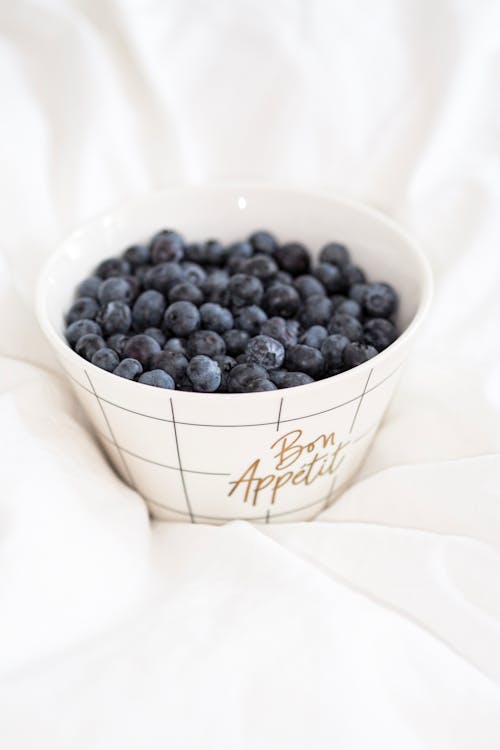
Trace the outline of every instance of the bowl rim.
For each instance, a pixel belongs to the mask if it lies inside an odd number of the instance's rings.
[[[43,263],[37,278],[35,296],[35,309],[38,322],[43,332],[56,351],[74,360],[75,365],[83,366],[101,377],[112,378],[114,383],[117,376],[80,357],[61,337],[51,322],[47,308],[48,281],[52,268],[67,252],[67,247],[73,239],[96,225],[109,221],[114,215],[150,198],[169,197],[183,192],[230,191],[243,192],[247,190],[293,194],[298,197],[327,200],[360,213],[385,226],[399,237],[407,249],[412,252],[420,271],[421,293],[416,310],[408,326],[391,345],[371,359],[347,371],[304,385],[270,391],[250,393],[203,393],[155,388],[158,394],[163,393],[165,398],[187,399],[192,397],[216,400],[219,404],[223,400],[240,401],[244,398],[272,398],[286,390],[287,394],[321,389],[330,384],[345,381],[354,374],[362,374],[373,368],[374,363],[381,363],[412,339],[428,313],[433,297],[433,279],[430,265],[419,243],[394,220],[381,211],[360,201],[331,190],[310,190],[280,184],[255,181],[238,181],[232,180],[227,182],[189,183],[174,185],[160,189],[135,193],[118,202],[111,207],[95,215],[63,236]],[[138,386],[151,394],[152,386],[121,378],[122,385],[134,387],[134,393],[139,394]]]

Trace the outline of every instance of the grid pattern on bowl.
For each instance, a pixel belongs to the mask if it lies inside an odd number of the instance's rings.
[[[189,422],[177,419],[173,398],[169,397],[171,418],[138,412],[105,398],[97,392],[94,382],[87,369],[83,369],[87,382],[86,386],[74,377],[64,368],[67,375],[77,387],[91,396],[97,405],[106,431],[95,429],[108,453],[115,451],[118,462],[122,467],[121,474],[128,484],[139,492],[154,512],[155,508],[173,514],[192,523],[201,522],[222,522],[235,519],[235,516],[208,515],[193,511],[187,477],[197,475],[207,478],[231,476],[230,472],[221,470],[208,471],[199,467],[188,467],[183,463],[182,442],[179,438],[179,426],[200,428],[237,429],[243,428],[274,427],[277,433],[286,425],[298,423],[341,409],[351,409],[349,432],[349,441],[352,446],[368,437],[376,429],[379,419],[364,428],[360,434],[353,434],[366,396],[375,391],[393,378],[401,368],[401,364],[375,383],[374,368],[370,369],[359,394],[343,402],[318,411],[291,418],[286,417],[286,395],[281,395],[277,412],[270,421],[241,424],[210,424]],[[147,420],[154,420],[172,425],[169,458],[164,461],[152,456],[145,456],[122,446],[117,438],[108,413],[110,408],[136,417],[147,427]],[[162,471],[174,471],[179,473],[181,492],[185,509],[181,510],[149,496],[138,488],[131,465],[143,462]],[[268,508],[263,515],[252,516],[249,520],[267,523],[317,506],[319,511],[331,504],[333,493],[338,494],[342,487],[336,484],[338,477],[334,474],[327,492],[303,506],[282,510]]]

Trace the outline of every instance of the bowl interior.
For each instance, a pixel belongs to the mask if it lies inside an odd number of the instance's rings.
[[[417,247],[398,227],[375,211],[345,200],[323,194],[315,194],[285,189],[238,185],[232,186],[179,188],[136,198],[72,233],[63,243],[47,264],[40,280],[39,293],[39,310],[42,324],[63,336],[63,313],[69,308],[76,284],[92,271],[96,264],[105,257],[117,254],[130,244],[148,239],[153,233],[162,228],[176,228],[191,241],[213,237],[229,243],[244,238],[258,228],[268,229],[276,234],[281,242],[298,241],[305,243],[315,256],[327,241],[340,241],[351,249],[354,262],[363,267],[371,281],[383,280],[393,284],[400,296],[398,323],[402,331],[407,328],[428,297],[430,284],[426,263]]]

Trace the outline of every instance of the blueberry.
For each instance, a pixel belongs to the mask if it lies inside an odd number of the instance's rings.
[[[248,333],[242,330],[233,328],[222,335],[225,342],[228,354],[234,357],[244,352],[250,337]]]
[[[139,266],[134,269],[134,277],[137,281],[140,286],[144,286],[144,282],[147,274],[151,272],[152,266],[149,264],[144,264],[146,265]],[[126,277],[129,278],[131,277]],[[147,288],[149,287],[144,287]]]
[[[122,278],[129,284],[130,290],[130,298],[129,304],[131,305],[137,298],[142,290],[142,283],[140,278],[136,275],[128,275]]]
[[[109,258],[101,262],[96,268],[95,275],[103,279],[115,276],[125,276],[129,274],[131,270],[130,265],[127,260],[119,258]]]
[[[349,298],[357,302],[361,306],[363,306],[364,300],[368,286],[367,284],[363,283],[356,283],[351,286],[349,292]]]
[[[97,276],[89,276],[80,283],[77,287],[76,293],[76,297],[89,297],[97,299],[98,290],[102,282],[101,278]]]
[[[101,304],[105,304],[114,300],[121,300],[129,303],[133,296],[133,290],[132,285],[127,279],[120,277],[110,277],[102,282],[99,288],[98,294],[98,298]]]
[[[323,374],[324,364],[323,356],[318,349],[304,345],[299,344],[289,348],[286,353],[286,365],[289,370],[306,373],[314,378],[319,378]]]
[[[274,236],[269,231],[259,230],[250,235],[249,241],[256,252],[270,254],[274,253],[278,246],[278,244]]]
[[[349,315],[358,319],[361,319],[362,313],[361,305],[353,299],[344,299],[336,308],[335,312]]]
[[[172,287],[169,292],[169,302],[186,301],[190,302],[197,306],[201,304],[204,299],[204,295],[200,288],[191,282],[182,282]]]
[[[246,351],[247,362],[259,365],[267,369],[276,369],[280,368],[284,361],[285,357],[285,350],[282,343],[266,335],[258,335],[250,340],[247,346]]]
[[[170,350],[165,350],[161,352],[153,355],[150,361],[150,366],[154,369],[163,369],[173,378],[176,383],[180,383],[185,376],[188,360],[183,353]]]
[[[341,304],[347,300],[346,296],[342,294],[335,294],[330,296],[330,299],[332,303],[332,312],[336,312],[338,308]]]
[[[207,274],[206,278],[201,287],[204,293],[206,301],[220,304],[226,306],[229,301],[229,275],[226,270],[216,269]]]
[[[227,248],[228,257],[229,261],[233,258],[237,257],[247,259],[251,257],[254,253],[254,249],[251,243],[243,241],[244,242],[238,242],[231,245]]]
[[[163,322],[165,327],[177,337],[183,337],[188,336],[200,327],[200,316],[198,308],[189,301],[178,301],[173,303],[166,309]]]
[[[226,256],[226,251],[222,243],[217,240],[211,239],[204,243],[203,248],[203,259],[204,263],[217,266],[222,264]]]
[[[286,320],[281,317],[272,317],[265,321],[261,327],[261,333],[271,337],[282,343],[286,347],[294,345],[298,342],[299,323],[294,320]]]
[[[187,368],[187,374],[192,384],[195,391],[200,392],[214,392],[219,388],[221,381],[221,371],[218,363],[214,360],[204,355],[196,355],[190,361]]]
[[[113,349],[106,347],[102,347],[93,354],[91,361],[94,365],[109,372],[113,372],[120,362],[118,355]]]
[[[100,324],[105,335],[109,336],[116,333],[127,333],[131,326],[132,318],[130,307],[124,302],[119,300],[115,300],[108,303],[100,308],[96,317],[97,322]]]
[[[96,351],[106,346],[106,343],[102,337],[91,332],[80,337],[76,343],[75,350],[79,355],[89,361],[91,360]]]
[[[288,272],[293,276],[297,276],[308,273],[310,266],[310,256],[305,246],[299,243],[289,243],[276,248],[274,255],[280,268]]]
[[[229,290],[233,304],[238,307],[243,307],[249,305],[259,305],[261,301],[264,292],[262,282],[257,278],[248,274],[240,273],[231,277],[229,281]]]
[[[267,371],[263,367],[253,364],[239,364],[233,368],[229,374],[227,385],[229,393],[235,393],[254,392],[252,391],[267,389],[267,385],[262,388],[262,383],[267,380]]]
[[[246,355],[245,353],[241,353],[235,357],[237,364],[245,364],[247,363],[246,359]]]
[[[198,264],[193,262],[186,261],[181,264],[184,280],[193,284],[197,286],[201,286],[206,278],[206,273],[204,269]]]
[[[226,251],[223,245],[218,241],[213,239],[200,243],[192,243],[185,247],[185,258],[191,262],[214,265],[220,265],[223,261],[226,255]]]
[[[93,334],[101,336],[102,332],[101,327],[95,321],[88,319],[82,319],[74,322],[69,325],[65,332],[65,336],[70,346],[74,347],[79,339],[86,334]]]
[[[329,298],[323,295],[313,295],[306,298],[299,313],[299,320],[303,328],[307,329],[314,325],[327,325],[331,317],[332,311],[332,304]]]
[[[260,331],[266,336],[270,336],[283,344],[283,346],[290,346],[297,343],[296,340],[292,342],[288,340],[288,333],[285,318],[280,318],[279,316],[275,316],[267,319],[262,325]]]
[[[200,306],[200,310],[201,324],[203,328],[215,331],[218,333],[223,333],[232,329],[234,323],[232,313],[227,308],[215,303],[208,302]]]
[[[293,286],[277,282],[269,287],[266,291],[263,298],[262,305],[268,315],[286,318],[290,318],[294,317],[300,308],[301,302],[299,294]]]
[[[195,390],[194,389],[191,382],[186,374],[185,376],[180,383],[177,384],[177,389],[186,392],[192,392]]]
[[[374,347],[367,344],[363,344],[358,342],[350,343],[345,347],[343,354],[343,361],[346,369],[350,369],[359,365],[372,358],[377,355],[377,351]]]
[[[355,265],[349,263],[344,265],[342,269],[342,274],[344,278],[345,285],[350,287],[355,284],[362,284],[366,282],[366,277],[362,269]]]
[[[285,378],[289,373],[288,369],[282,368],[277,369],[268,371],[268,375],[269,379],[280,389]]]
[[[226,354],[227,355],[218,355],[213,358],[218,364],[220,368],[222,374],[228,374],[237,364],[236,360],[232,357]]]
[[[258,253],[246,261],[242,272],[255,276],[263,281],[267,280],[275,276],[278,271],[278,266],[272,257],[263,253]]]
[[[125,358],[132,358],[138,360],[144,368],[148,367],[153,355],[157,354],[161,352],[161,348],[157,341],[151,337],[144,334],[138,334],[131,337],[124,347],[124,351],[123,353]]]
[[[320,262],[333,264],[341,268],[350,263],[350,253],[344,245],[337,243],[330,243],[325,245],[320,252],[319,258]]]
[[[152,239],[149,247],[151,258],[153,263],[157,264],[174,261],[174,262],[182,260],[184,253],[182,237],[176,232],[171,230],[162,230],[155,235]]]
[[[294,280],[292,275],[286,271],[282,270],[278,270],[275,276],[267,280],[266,283],[267,286],[275,282],[278,282],[289,285],[293,284]]]
[[[256,380],[248,387],[247,392],[259,392],[272,391],[277,390],[277,386],[273,382],[267,378],[262,378]]]
[[[331,294],[336,293],[342,289],[345,283],[343,275],[337,266],[327,263],[319,263],[313,272],[314,276],[319,280],[327,291]]]
[[[383,318],[372,318],[365,323],[364,328],[364,334],[363,338],[364,342],[376,348],[379,352],[387,348],[390,344],[394,342],[397,337],[397,332],[396,328],[392,322]]]
[[[150,262],[150,257],[149,246],[142,244],[137,244],[128,247],[123,253],[123,257],[130,265],[132,269],[135,269]]]
[[[262,325],[267,319],[267,315],[261,308],[256,305],[250,305],[239,309],[238,308],[235,318],[235,326],[247,332],[250,336],[254,336],[258,334]]]
[[[268,377],[267,370],[261,366],[254,364],[243,363],[232,369],[232,378],[242,384],[248,380],[254,378],[264,378]]]
[[[134,327],[137,331],[142,331],[147,328],[152,327],[158,327],[162,320],[165,311],[166,303],[163,294],[153,289],[148,289],[139,295],[132,308],[132,320]]]
[[[107,340],[107,346],[117,352],[117,354],[121,357],[123,353],[126,344],[130,337],[130,336],[122,333],[118,333],[110,336]]]
[[[166,341],[164,346],[164,350],[167,351],[179,352],[185,355],[186,351],[186,340],[180,338],[172,337]]]
[[[334,334],[327,337],[324,341],[321,347],[321,352],[324,358],[325,366],[325,372],[329,375],[333,375],[343,370],[343,353],[347,345],[350,343],[348,337],[338,334]]]
[[[314,295],[325,295],[326,291],[324,286],[317,278],[309,274],[298,276],[293,283],[303,300]]]
[[[184,271],[180,264],[175,262],[166,262],[152,267],[145,272],[143,283],[145,289],[153,289],[167,295],[170,288],[184,280]]]
[[[239,273],[243,273],[247,260],[246,258],[238,256],[233,256],[228,259],[226,267],[229,273],[232,275]]]
[[[363,304],[365,312],[371,316],[381,318],[386,318],[392,315],[395,311],[397,307],[397,297],[395,291],[389,284],[382,283],[369,284],[364,296]]]
[[[220,392],[227,392],[228,386],[229,375],[232,369],[238,364],[236,360],[232,357],[227,355],[221,355],[214,358],[219,365],[221,372],[221,381],[218,390]]]
[[[95,318],[99,308],[98,304],[95,299],[88,297],[81,297],[75,301],[70,308],[66,316],[66,321],[68,325],[82,319],[91,319]]]
[[[131,358],[124,358],[118,365],[113,372],[117,375],[121,377],[126,379],[133,380],[137,377],[142,374],[143,368],[141,364],[138,360]]]
[[[184,253],[185,260],[195,263],[199,264],[204,262],[203,253],[203,243],[190,243],[185,246]]]
[[[163,370],[157,369],[142,373],[138,379],[138,382],[144,384],[161,388],[175,390],[175,384],[171,376]]]
[[[300,327],[299,321],[291,319],[286,319],[286,334],[285,341],[281,342],[286,346],[295,345],[298,341],[299,336],[301,328]]]
[[[155,339],[162,348],[163,348],[166,342],[166,337],[162,330],[156,327],[147,327],[143,332],[144,334],[149,336]]]
[[[295,387],[308,384],[314,382],[314,379],[309,375],[303,372],[287,372],[281,383],[278,387],[281,388],[286,388]]]
[[[225,354],[225,343],[219,334],[213,331],[205,330],[201,330],[193,333],[189,338],[187,342],[187,355],[191,357],[202,354],[212,358],[216,356]]]
[[[340,313],[336,312],[332,317],[328,325],[328,334],[339,334],[347,337],[351,341],[361,341],[363,333],[363,329],[361,323],[355,318],[344,313]]]
[[[326,338],[328,334],[326,328],[320,325],[314,325],[309,328],[300,338],[299,343],[315,348],[320,349],[323,342]]]

